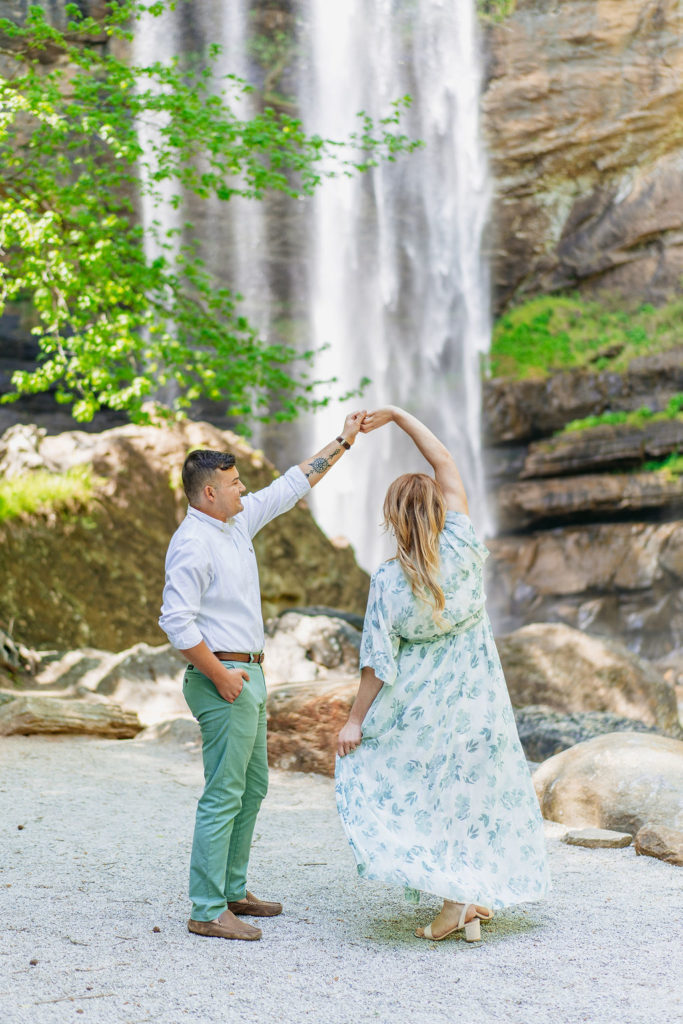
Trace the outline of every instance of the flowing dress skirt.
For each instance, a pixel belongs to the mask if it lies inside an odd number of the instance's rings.
[[[423,640],[415,639],[425,625],[422,609],[416,608],[417,620],[404,612],[415,606],[396,563],[385,563],[373,577],[361,651],[361,664],[372,664],[384,684],[365,719],[362,744],[336,763],[336,794],[338,809],[361,877],[396,884],[459,902],[474,902],[494,908],[543,898],[549,887],[541,814],[517,731],[502,669],[476,577],[484,561],[467,518],[450,512],[451,537],[442,559],[447,566],[449,554],[459,551],[458,573],[472,569],[467,607],[461,608],[465,586],[459,588],[460,610],[470,613],[446,633]]]

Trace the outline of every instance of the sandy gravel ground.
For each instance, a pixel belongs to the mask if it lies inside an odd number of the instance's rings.
[[[565,846],[548,830],[555,891],[547,901],[499,913],[479,946],[452,939],[436,944],[413,938],[413,927],[428,920],[439,902],[430,898],[417,908],[406,905],[400,890],[358,881],[335,811],[331,781],[320,777],[275,772],[259,823],[252,859],[251,887],[259,894],[283,899],[284,916],[264,922],[264,938],[256,944],[205,939],[187,934],[186,878],[195,803],[201,784],[200,756],[170,745],[71,738],[12,737],[0,740],[2,847],[0,851],[0,1020],[6,1024],[59,1024],[73,1021],[180,1024],[184,1022],[391,1022],[395,1024],[453,1024],[459,1020],[523,1024],[672,1021],[682,1019],[681,895],[683,871],[626,850],[593,851]]]

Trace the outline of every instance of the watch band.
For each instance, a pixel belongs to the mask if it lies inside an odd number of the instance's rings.
[[[336,437],[336,441],[341,444],[346,450],[350,450],[351,444],[341,435]]]

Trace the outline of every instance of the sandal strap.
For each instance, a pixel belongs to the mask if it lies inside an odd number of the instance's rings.
[[[470,908],[474,908],[474,904],[464,904],[459,920],[457,928],[459,930],[463,928],[465,924],[465,920],[467,913]]]

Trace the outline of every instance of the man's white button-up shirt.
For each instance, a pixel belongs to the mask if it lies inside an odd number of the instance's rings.
[[[170,541],[166,559],[166,578],[159,624],[173,646],[183,651],[191,648],[204,640],[211,651],[256,652],[263,650],[264,638],[258,571],[252,539],[261,528],[278,515],[291,509],[311,488],[300,467],[294,466],[266,488],[243,496],[243,510],[225,523],[191,507]]]

